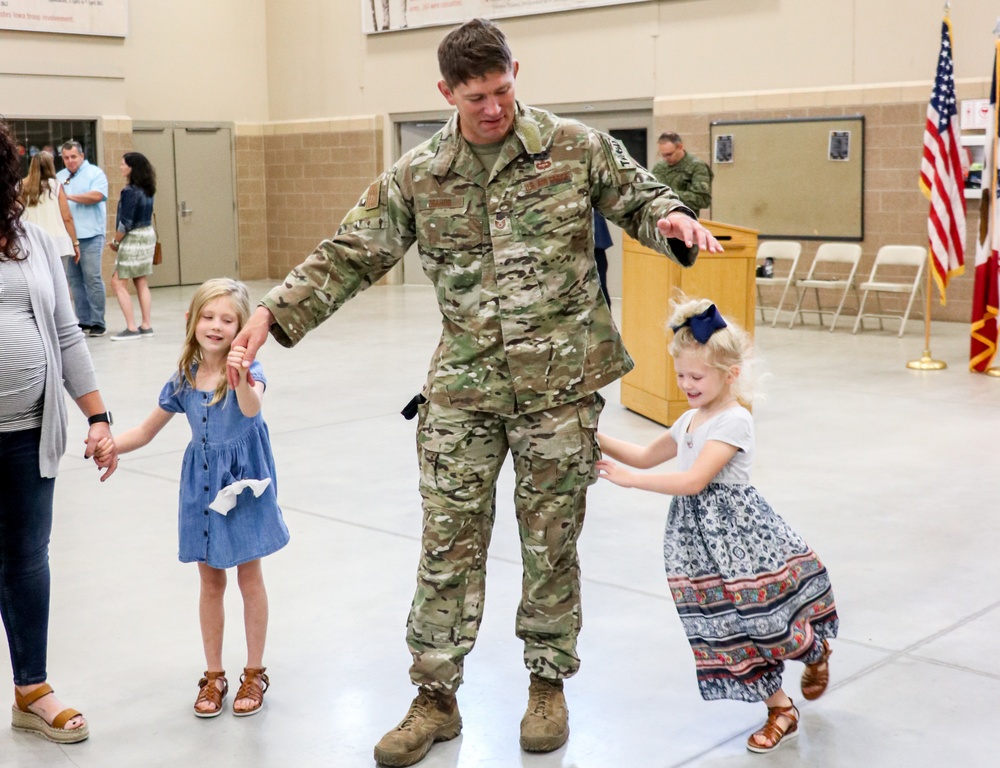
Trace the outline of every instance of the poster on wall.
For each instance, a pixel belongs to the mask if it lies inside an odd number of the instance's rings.
[[[9,30],[117,37],[126,37],[128,26],[127,0],[0,0],[0,29]]]
[[[644,2],[651,0],[362,0],[362,26],[364,33],[371,34],[430,26],[458,24],[475,17],[494,19]]]

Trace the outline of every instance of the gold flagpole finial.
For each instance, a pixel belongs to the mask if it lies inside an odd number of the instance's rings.
[[[950,15],[950,11],[951,3],[950,1],[946,1],[944,7],[944,14],[946,18]]]

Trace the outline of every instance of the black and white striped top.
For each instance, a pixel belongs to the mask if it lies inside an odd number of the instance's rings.
[[[38,427],[42,425],[43,398],[45,387],[46,363],[42,336],[34,316],[26,278],[19,261],[0,261],[0,374],[0,432],[10,432]]]

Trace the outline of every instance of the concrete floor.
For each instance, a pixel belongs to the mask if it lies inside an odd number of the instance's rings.
[[[1000,672],[991,660],[1000,634],[1000,526],[996,440],[1000,409],[1000,380],[967,373],[967,326],[935,324],[931,350],[950,365],[946,372],[918,373],[904,367],[924,349],[920,320],[899,340],[892,329],[852,335],[846,318],[835,334],[811,327],[758,328],[757,487],[823,557],[831,572],[841,618],[841,636],[833,645],[831,690],[819,702],[801,703],[801,735],[771,757],[749,754],[745,737],[764,720],[764,706],[700,700],[688,648],[662,572],[661,539],[668,498],[600,483],[592,489],[582,548],[585,625],[580,644],[583,668],[566,686],[573,733],[566,747],[548,756],[522,755],[516,741],[528,685],[513,627],[520,575],[509,471],[504,474],[492,551],[486,617],[459,696],[465,727],[460,739],[434,746],[425,768],[642,768],[775,766],[997,766]],[[0,765],[6,767],[228,766],[370,766],[373,744],[402,717],[412,696],[404,631],[418,551],[420,521],[413,430],[397,413],[420,386],[439,331],[435,300],[427,287],[371,288],[291,351],[270,342],[261,353],[270,383],[264,406],[278,467],[279,496],[293,541],[264,564],[272,607],[266,663],[272,683],[262,715],[198,720],[190,712],[204,665],[197,619],[198,571],[176,561],[176,498],[179,460],[189,435],[184,419],[175,419],[148,448],[124,458],[117,474],[103,486],[82,455],[83,417],[71,413],[71,444],[57,484],[49,674],[61,697],[89,716],[90,741],[60,748],[35,736],[0,729]],[[120,430],[135,424],[151,410],[179,352],[189,288],[154,289],[154,338],[125,343],[90,340],[104,395]],[[612,385],[602,430],[635,441],[650,441],[662,428],[622,408]],[[225,658],[233,682],[245,661],[239,595],[231,582]],[[797,698],[800,666],[791,664],[786,687]],[[111,301],[109,332],[123,327]],[[1,654],[0,679],[10,675],[7,654]]]

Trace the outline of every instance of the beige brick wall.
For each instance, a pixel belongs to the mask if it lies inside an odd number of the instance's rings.
[[[268,238],[267,203],[265,183],[265,162],[264,137],[259,131],[246,135],[237,130],[236,139],[236,188],[238,212],[238,239],[240,274],[242,280],[258,280],[270,277],[268,262]]]
[[[702,158],[710,158],[710,122],[722,120],[757,120],[859,115],[865,116],[864,219],[863,259],[858,274],[868,277],[877,249],[886,244],[927,245],[928,202],[919,189],[918,180],[929,91],[926,84],[907,86],[757,94],[742,94],[739,98],[722,96],[658,101],[655,108],[656,133],[672,129],[682,135],[686,147]],[[941,306],[934,288],[931,319],[969,322],[973,281],[976,233],[978,228],[978,200],[968,200],[966,273],[950,281],[947,306]],[[959,85],[959,99],[987,97],[988,83],[971,82]],[[804,276],[820,242],[803,240],[803,254],[797,271]],[[852,295],[845,305],[844,314],[856,314],[856,302]],[[884,305],[892,308],[893,296]],[[743,221],[730,223],[753,226]]]
[[[278,280],[308,255],[320,241],[333,235],[347,211],[354,206],[365,189],[383,170],[383,131],[381,118],[348,118],[329,121],[271,124],[264,127],[258,158],[261,162],[265,218],[263,223],[266,255],[267,277]],[[245,205],[251,215],[259,218],[258,209],[251,208],[260,202],[254,193],[243,194],[243,174],[238,171],[240,181],[241,261],[244,257],[243,221]]]

